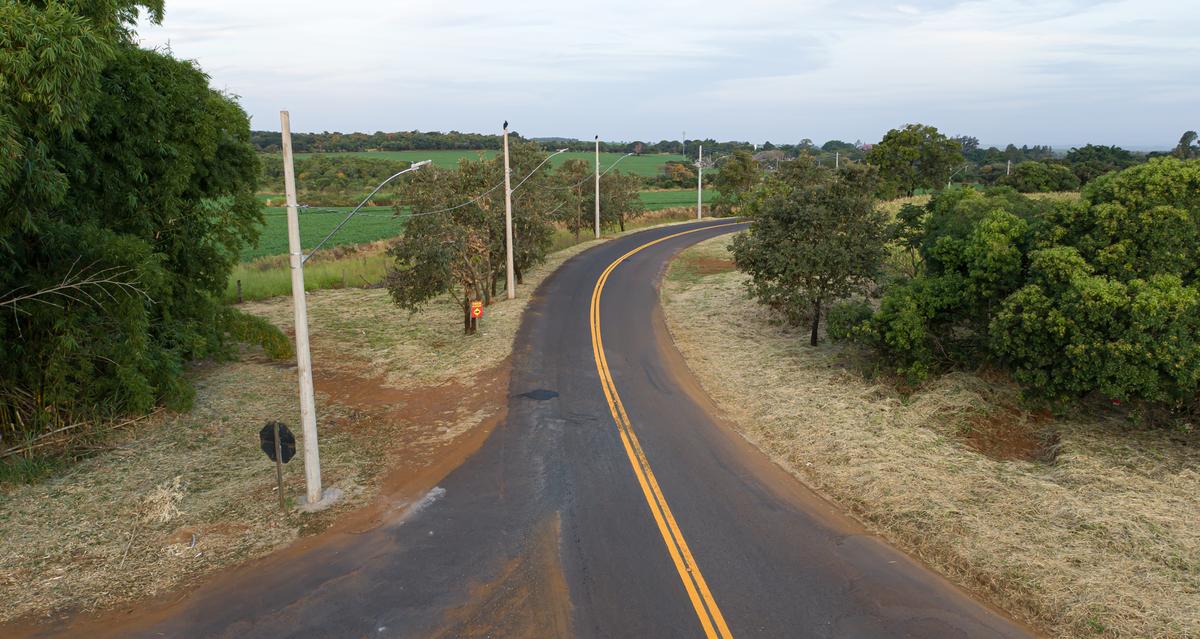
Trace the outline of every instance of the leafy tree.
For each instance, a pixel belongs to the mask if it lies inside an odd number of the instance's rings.
[[[1200,157],[1200,147],[1195,144],[1198,136],[1197,132],[1189,130],[1182,135],[1177,145],[1172,152],[1173,156],[1180,159],[1195,159]]]
[[[162,17],[162,3],[94,0],[74,3],[6,2],[0,5],[0,224],[0,297],[14,299],[11,292],[52,290],[64,281],[106,281],[74,289],[74,293],[14,305],[0,323],[0,416],[20,415],[30,429],[57,415],[138,412],[162,401],[181,408],[189,401],[191,389],[182,376],[185,360],[225,353],[229,314],[218,302],[240,247],[256,240],[261,213],[254,197],[258,164],[249,139],[248,117],[230,97],[208,88],[208,78],[192,64],[134,46],[132,29],[139,11],[147,10],[152,20]],[[11,399],[18,396],[35,398],[31,403]]]
[[[746,214],[755,222],[748,231],[734,238],[731,248],[737,267],[751,276],[747,286],[754,297],[783,314],[789,321],[798,323],[807,317],[811,322],[810,344],[816,346],[821,311],[825,304],[858,291],[876,274],[884,254],[885,219],[874,207],[873,193],[877,187],[874,169],[853,164],[836,173],[813,165],[808,160],[797,160],[771,177],[757,190],[746,209]]]
[[[884,197],[894,197],[898,195],[914,195],[917,189],[936,189],[945,184],[953,171],[963,163],[962,145],[959,141],[948,138],[930,125],[910,124],[901,129],[893,129],[886,134],[881,142],[872,147],[867,156],[867,162],[877,167],[882,181],[880,194]]]
[[[720,195],[714,205],[715,212],[718,216],[729,215],[739,206],[759,181],[760,175],[758,164],[751,153],[747,151],[739,150],[722,163],[714,181],[714,186]]]
[[[922,269],[912,278],[895,283],[886,290],[878,311],[864,321],[860,310],[843,312],[841,322],[858,323],[837,333],[865,339],[885,353],[898,368],[918,379],[946,366],[1002,365],[1034,396],[1060,403],[1095,392],[1114,399],[1161,403],[1175,409],[1194,408],[1200,384],[1200,161],[1158,159],[1096,179],[1085,187],[1079,202],[1031,201],[1009,189],[944,191],[933,198],[922,214],[906,210],[901,240],[921,253]]]
[[[641,180],[638,176],[614,171],[601,176],[600,194],[601,198],[601,225],[610,228],[615,224],[621,231],[625,231],[625,224],[627,220],[635,218],[644,213],[644,205],[640,197]]]
[[[1133,153],[1120,147],[1095,145],[1090,144],[1083,147],[1073,148],[1066,154],[1065,159],[1082,184],[1086,184],[1091,180],[1107,173],[1127,168],[1137,163],[1137,159]]]
[[[441,294],[450,294],[462,302],[465,325],[470,331],[469,304],[474,299],[490,304],[506,274],[506,251],[502,156],[487,160],[461,160],[455,171],[430,167],[416,173],[405,183],[403,202],[395,207],[397,215],[408,215],[405,206],[413,211],[402,236],[388,253],[395,259],[386,281],[393,300],[399,307],[414,311]],[[552,239],[556,197],[546,195],[554,192],[552,180],[543,163],[548,157],[537,143],[517,142],[510,145],[512,184],[514,270],[518,283],[525,271],[544,260]]]
[[[1062,164],[1032,161],[1018,163],[1012,170],[1012,174],[1001,176],[996,180],[996,184],[1011,187],[1022,193],[1041,192],[1073,191],[1079,189],[1080,181],[1070,168]]]

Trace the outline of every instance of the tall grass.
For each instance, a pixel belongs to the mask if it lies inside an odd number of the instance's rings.
[[[304,266],[305,290],[312,291],[335,288],[374,286],[383,280],[390,259],[386,256],[384,243],[377,242],[360,247],[345,247],[325,255],[320,254]],[[241,283],[242,301],[259,300],[290,294],[291,290],[291,271],[285,256],[273,256],[237,265],[231,274],[224,296],[224,301],[235,304],[238,300],[237,286]]]

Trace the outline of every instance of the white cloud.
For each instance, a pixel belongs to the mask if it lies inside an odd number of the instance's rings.
[[[139,30],[147,47],[169,44],[177,56],[197,59],[217,85],[241,96],[257,125],[274,129],[279,107],[290,107],[298,130],[438,129],[489,130],[506,117],[525,134],[589,136],[594,130],[611,139],[676,137],[681,130],[712,137],[780,141],[828,137],[871,138],[900,123],[924,121],[991,141],[1070,143],[1088,141],[1129,144],[1171,143],[1184,128],[1195,128],[1193,107],[1200,93],[1192,79],[1200,67],[1200,52],[1194,38],[1200,18],[1184,1],[1124,0],[1101,3],[1061,0],[859,2],[752,0],[708,4],[619,0],[603,3],[565,3],[558,1],[394,3],[377,0],[345,0],[337,4],[269,1],[248,2],[168,0],[165,24]]]

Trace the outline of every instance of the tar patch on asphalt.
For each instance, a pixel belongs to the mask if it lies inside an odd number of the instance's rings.
[[[558,392],[546,389],[535,389],[517,396],[539,401],[546,401],[560,396]]]

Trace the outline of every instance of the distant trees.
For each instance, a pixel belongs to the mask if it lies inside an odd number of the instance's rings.
[[[1056,163],[1029,161],[1017,164],[1012,169],[1011,174],[1001,176],[994,182],[998,185],[1009,186],[1022,193],[1041,192],[1074,191],[1080,187],[1080,181],[1067,165]]]
[[[191,388],[183,373],[186,360],[226,353],[228,314],[219,301],[240,248],[256,239],[262,215],[254,196],[258,167],[246,115],[232,98],[209,88],[208,77],[192,63],[135,46],[133,28],[143,9],[153,22],[162,18],[162,2],[119,1],[74,3],[0,2],[0,233],[0,299],[14,300],[31,291],[52,290],[63,282],[93,282],[56,294],[7,305],[0,315],[0,439],[26,436],[50,421],[146,411],[160,401],[181,408],[190,402]]]
[[[295,159],[294,167],[297,180],[298,197],[302,203],[324,206],[355,204],[382,181],[408,167],[412,163],[405,161],[347,155],[325,155],[317,154]],[[261,158],[262,162],[258,189],[271,193],[283,193],[283,165],[281,156],[264,154]],[[392,202],[392,193],[388,191],[376,195],[374,202],[381,204]]]
[[[1081,184],[1086,184],[1097,177],[1107,173],[1127,168],[1137,163],[1138,159],[1132,152],[1116,146],[1106,146],[1089,144],[1083,147],[1073,148],[1066,154],[1065,159],[1071,166],[1072,170],[1079,179]]]
[[[963,163],[962,144],[941,134],[935,127],[918,124],[910,124],[901,129],[890,130],[879,144],[872,147],[866,158],[868,163],[878,168],[881,181],[880,194],[884,197],[895,197],[899,195],[912,195],[919,189],[930,189],[941,188],[947,181],[953,171]]]
[[[1193,159],[1200,158],[1200,146],[1196,145],[1198,135],[1196,131],[1189,130],[1182,135],[1178,143],[1172,152],[1173,156],[1180,159]]]
[[[718,191],[719,195],[714,205],[714,210],[717,216],[730,215],[743,202],[745,197],[753,190],[760,180],[760,171],[757,162],[749,151],[739,150],[722,162],[713,183],[714,188]]]
[[[810,343],[816,346],[822,309],[830,302],[860,290],[873,279],[884,255],[885,219],[874,207],[877,178],[874,168],[853,164],[836,172],[802,159],[784,165],[754,192],[743,212],[755,222],[746,232],[735,236],[730,247],[737,267],[750,275],[747,285],[751,295],[793,323],[809,321],[811,325]]]

